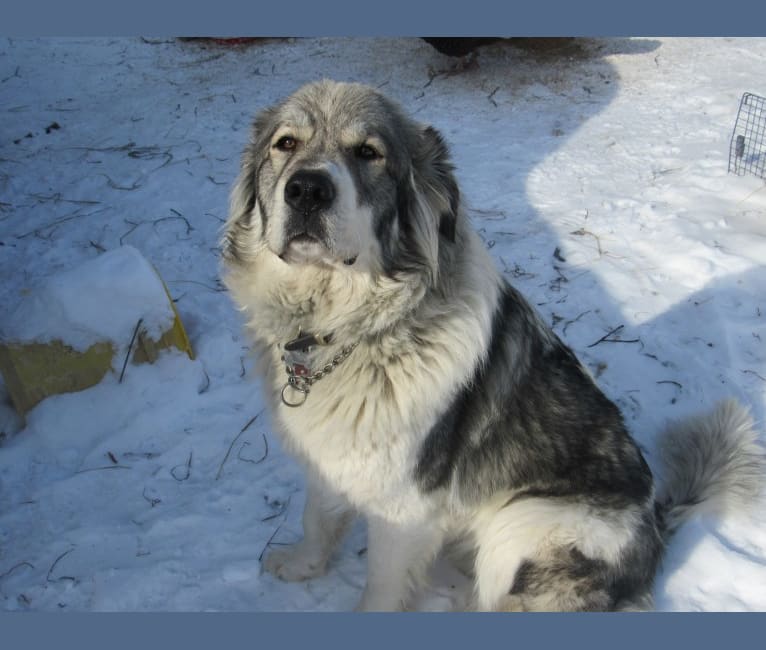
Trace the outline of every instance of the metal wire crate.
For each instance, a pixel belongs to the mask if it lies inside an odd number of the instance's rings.
[[[739,175],[752,174],[766,179],[766,99],[750,93],[745,93],[742,97],[730,145],[728,171]]]

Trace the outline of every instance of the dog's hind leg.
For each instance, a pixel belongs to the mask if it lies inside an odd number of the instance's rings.
[[[429,566],[440,549],[444,536],[440,527],[430,522],[419,521],[406,524],[392,523],[378,517],[368,517],[368,571],[367,582],[361,601],[357,607],[357,611],[401,611],[407,608],[408,602],[414,588],[421,584]]]
[[[509,501],[500,507],[486,508],[477,516],[474,526],[478,549],[476,560],[476,608],[482,610],[521,611],[604,611],[621,607],[650,588],[660,546],[651,516],[638,506],[609,509],[563,499],[529,497]]]
[[[303,517],[304,537],[302,541],[286,548],[271,551],[265,559],[263,565],[266,570],[281,579],[288,581],[297,581],[309,579],[325,573],[328,561],[349,525],[354,514],[344,499],[328,490],[320,480],[310,477]]]
[[[594,560],[586,557],[573,546],[550,549],[535,561],[524,560],[519,567],[508,593],[500,598],[494,605],[494,609],[502,611],[607,611],[615,608],[615,602],[610,590],[610,567],[602,560]]]

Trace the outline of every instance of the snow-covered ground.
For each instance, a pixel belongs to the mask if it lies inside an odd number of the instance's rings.
[[[365,527],[356,525],[324,578],[289,585],[260,572],[259,559],[267,546],[298,540],[305,487],[299,466],[280,450],[251,369],[240,319],[219,281],[218,239],[239,157],[253,113],[319,76],[378,85],[419,119],[433,123],[450,143],[470,215],[498,263],[591,369],[608,395],[618,402],[651,464],[653,437],[666,421],[710,407],[717,398],[734,395],[750,406],[762,432],[766,406],[766,191],[762,179],[727,174],[729,141],[742,92],[766,93],[766,39],[616,39],[491,45],[467,60],[449,59],[417,39],[339,39],[269,40],[237,46],[135,37],[131,39],[0,40],[0,304],[4,321],[33,287],[119,246],[132,245],[158,268],[175,301],[198,357],[166,352],[155,365],[129,366],[122,384],[115,372],[87,391],[49,398],[33,409],[22,429],[0,387],[0,606],[7,610],[343,610],[353,608],[365,581]],[[766,610],[766,510],[760,505],[749,517],[692,521],[674,538],[656,583],[656,603],[661,610]],[[441,610],[458,601],[464,585],[446,571],[439,571],[421,606]]]

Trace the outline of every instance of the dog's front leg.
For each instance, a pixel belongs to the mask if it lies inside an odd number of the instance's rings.
[[[360,602],[357,607],[357,611],[401,611],[406,609],[410,595],[415,587],[422,582],[428,567],[438,551],[443,539],[443,534],[437,526],[424,521],[411,522],[406,524],[392,523],[377,517],[368,517],[368,570],[367,583]]]
[[[308,481],[306,502],[303,515],[303,523],[304,537],[302,541],[286,548],[271,551],[265,559],[263,565],[266,570],[281,579],[287,581],[307,580],[325,573],[328,561],[353,517],[353,513],[344,499],[332,492],[319,480],[309,477]]]

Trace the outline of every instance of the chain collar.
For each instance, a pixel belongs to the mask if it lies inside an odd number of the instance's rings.
[[[358,345],[358,343],[343,347],[340,352],[333,357],[331,361],[318,370],[312,372],[309,355],[313,347],[317,345],[328,345],[332,339],[332,335],[324,336],[303,333],[299,331],[298,336],[285,344],[284,348],[285,354],[280,358],[287,363],[285,368],[288,378],[281,391],[282,402],[287,406],[293,408],[303,405],[307,398],[312,385],[330,373],[348,357]],[[289,401],[288,396],[288,389],[297,394],[296,401]]]

